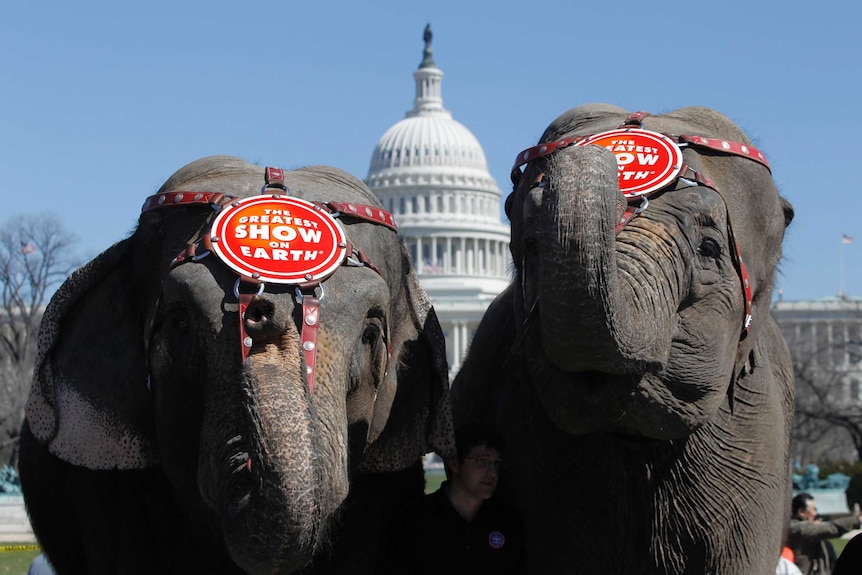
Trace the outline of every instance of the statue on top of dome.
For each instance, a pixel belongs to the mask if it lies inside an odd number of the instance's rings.
[[[419,68],[436,67],[435,61],[433,61],[431,45],[433,35],[431,29],[430,23],[427,23],[423,33],[423,39],[425,43],[425,46],[423,54],[423,60]]]

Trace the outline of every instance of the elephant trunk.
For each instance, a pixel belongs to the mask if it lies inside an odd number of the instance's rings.
[[[538,226],[536,248],[538,261],[535,294],[538,298],[543,350],[552,363],[562,370],[569,372],[593,370],[618,374],[642,372],[649,363],[663,362],[668,352],[660,342],[669,340],[658,335],[669,331],[670,313],[661,313],[661,307],[653,303],[660,295],[654,286],[636,284],[632,274],[620,273],[616,228],[627,202],[619,189],[616,157],[599,145],[561,149],[550,159],[547,170],[548,181],[546,188],[535,188],[528,197],[527,213],[533,213],[534,225]]]
[[[296,332],[283,335],[289,341],[270,346],[248,357],[244,394],[247,416],[249,454],[246,458],[234,456],[233,470],[221,502],[222,531],[233,560],[250,574],[291,573],[306,565],[324,542],[327,520],[347,495],[346,447],[335,437],[321,435],[323,429],[339,429],[339,422],[319,421],[321,415],[337,411],[320,405],[313,406],[302,364],[297,357]],[[326,400],[314,397],[316,403]]]

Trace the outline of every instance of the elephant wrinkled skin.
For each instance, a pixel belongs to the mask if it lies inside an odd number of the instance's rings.
[[[789,503],[789,442],[794,391],[789,351],[769,311],[774,275],[793,208],[779,196],[767,166],[740,155],[683,145],[682,157],[691,170],[649,198],[648,207],[616,232],[626,202],[618,183],[618,162],[612,152],[598,145],[570,145],[530,160],[507,202],[516,279],[487,311],[450,393],[455,423],[478,419],[495,425],[507,439],[507,466],[499,491],[523,512],[531,573],[768,574],[775,570]],[[747,151],[752,143],[731,121],[710,109],[694,107],[643,119],[642,128],[661,134],[690,135],[734,142]],[[628,117],[626,110],[596,103],[572,109],[553,121],[540,140],[541,144],[618,129]],[[750,331],[744,336],[745,292],[732,237],[748,271],[752,300]]]
[[[241,321],[252,344],[247,359],[240,352],[239,309],[235,285],[238,275],[212,254],[176,266],[175,257],[206,232],[216,213],[208,204],[180,205],[144,211],[135,232],[74,273],[52,299],[41,326],[39,355],[22,434],[20,469],[26,504],[38,539],[60,575],[82,574],[372,572],[378,536],[390,504],[423,494],[421,455],[432,450],[451,453],[452,443],[444,339],[427,296],[418,284],[408,255],[394,229],[344,214],[339,218],[348,241],[374,265],[342,265],[322,281],[314,387],[310,389],[300,337],[304,317],[293,285],[271,283],[251,299]],[[243,198],[261,195],[265,169],[230,157],[216,156],[195,161],[176,172],[159,191],[212,192]],[[335,168],[311,167],[283,173],[291,196],[312,201],[380,206],[362,182]]]

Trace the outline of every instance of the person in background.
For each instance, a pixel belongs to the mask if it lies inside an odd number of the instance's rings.
[[[794,553],[796,564],[804,575],[815,574],[829,575],[835,563],[835,554],[829,539],[835,538],[852,529],[859,527],[862,519],[858,512],[850,516],[827,521],[822,520],[818,514],[813,495],[803,492],[793,497],[791,508],[792,514],[788,531],[787,544]]]
[[[455,432],[457,458],[444,460],[447,478],[438,490],[425,496],[416,504],[409,507],[393,525],[380,573],[396,575],[437,575],[450,572],[491,573],[498,575],[513,575],[525,573],[524,545],[520,519],[515,511],[494,496],[504,459],[503,441],[499,436],[476,425],[468,425]]]
[[[802,572],[796,564],[795,564],[792,551],[788,547],[784,546],[779,557],[779,561],[776,567],[775,575],[802,575]]]

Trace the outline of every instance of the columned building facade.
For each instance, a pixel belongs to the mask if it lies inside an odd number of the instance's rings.
[[[837,419],[844,418],[859,420],[862,416],[862,299],[842,295],[807,301],[778,301],[773,303],[771,311],[788,343],[794,362],[797,410],[824,409]],[[808,433],[800,424],[804,419],[796,418],[794,452],[795,458],[803,464],[815,461],[854,461],[858,456],[847,431],[835,426],[831,430]]]
[[[374,150],[365,182],[394,216],[413,258],[419,280],[431,299],[445,333],[450,376],[457,373],[480,319],[490,303],[508,284],[510,275],[509,227],[500,221],[501,192],[489,173],[483,149],[474,135],[443,107],[441,84],[443,74],[432,58],[430,27],[425,27],[423,60],[414,74],[416,93],[413,106],[405,118],[385,131]]]

